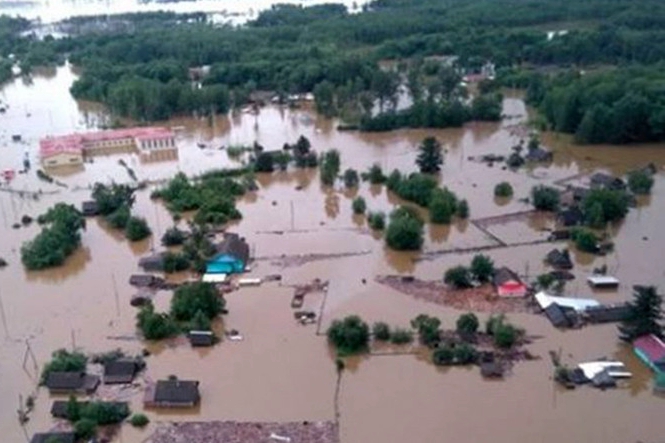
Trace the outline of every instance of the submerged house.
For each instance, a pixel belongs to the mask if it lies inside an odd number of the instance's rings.
[[[103,370],[103,384],[124,384],[131,383],[136,375],[141,369],[141,364],[135,358],[121,358],[105,364]]]
[[[590,307],[585,310],[584,315],[589,323],[599,323],[620,322],[627,318],[630,312],[630,306],[625,303],[620,304],[604,305],[594,307]]]
[[[524,284],[516,273],[507,267],[501,267],[495,271],[492,281],[500,297],[524,297],[527,292],[527,286]]]
[[[590,183],[593,188],[598,188],[614,190],[624,190],[626,187],[626,183],[620,178],[612,176],[608,174],[602,173],[594,173],[590,178]]]
[[[175,379],[168,380],[160,380],[154,385],[147,387],[146,394],[144,400],[144,406],[149,407],[178,408],[195,406],[200,402],[199,381],[187,381]]]
[[[665,376],[665,343],[659,338],[653,334],[649,334],[638,338],[633,341],[633,348],[636,355],[660,377]]]
[[[207,262],[206,274],[225,274],[240,273],[244,272],[249,260],[250,253],[249,246],[238,234],[226,234],[223,241],[216,247],[216,254],[212,259]]]
[[[139,261],[139,265],[144,271],[149,272],[158,272],[163,271],[164,267],[164,256],[162,253],[158,253],[149,256],[140,258]]]
[[[562,250],[554,249],[547,254],[545,258],[546,263],[556,268],[561,269],[568,270],[573,268],[573,264],[568,250],[564,249]]]
[[[208,347],[214,345],[214,335],[212,331],[196,330],[190,330],[188,334],[188,338],[192,347]]]
[[[46,378],[45,385],[51,394],[62,394],[83,393],[90,394],[94,392],[100,383],[99,377],[95,375],[87,374],[84,372],[50,372]]]
[[[557,215],[557,221],[566,227],[581,225],[584,219],[584,215],[579,207],[574,206],[564,210],[560,211]]]
[[[548,162],[553,160],[553,153],[539,147],[537,148],[528,150],[527,154],[525,155],[525,159],[530,162]]]
[[[98,206],[96,202],[92,200],[88,201],[84,201],[81,206],[81,211],[84,216],[95,216],[99,214]]]
[[[556,303],[552,303],[544,309],[544,313],[553,326],[559,328],[570,328],[577,324],[578,318],[576,311],[569,307],[563,307]]]

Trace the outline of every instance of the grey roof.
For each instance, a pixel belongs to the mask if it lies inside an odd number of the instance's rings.
[[[245,242],[244,238],[241,238],[238,234],[232,233],[228,233],[224,235],[224,240],[216,246],[216,254],[228,254],[240,260],[245,264],[248,264],[250,253],[249,245]]]
[[[581,224],[583,220],[584,216],[581,210],[577,207],[573,207],[560,211],[557,215],[558,220],[565,226],[573,226]]]
[[[546,316],[554,326],[559,328],[570,327],[573,325],[563,308],[555,303],[553,303],[543,310]]]
[[[104,383],[130,383],[139,369],[139,367],[136,360],[123,358],[108,363],[104,365]]]
[[[569,252],[566,249],[562,250],[554,249],[547,254],[546,259],[547,263],[553,266],[563,269],[572,269],[573,265]]]
[[[599,172],[592,175],[590,179],[592,186],[596,187],[612,189],[624,189],[626,185],[624,181],[620,178],[615,177],[604,173]]]
[[[497,362],[491,361],[493,362],[484,362],[480,364],[481,376],[488,378],[497,378],[503,376],[503,367]]]
[[[139,258],[139,266],[146,271],[159,271],[163,270],[164,266],[164,257],[162,253],[158,253],[150,256]]]
[[[495,270],[493,278],[493,283],[495,286],[499,286],[509,281],[516,281],[521,283],[521,279],[519,277],[515,272],[510,269],[506,267],[502,267]]]
[[[73,390],[82,389],[85,383],[85,372],[50,372],[47,377],[45,384],[49,389],[62,390]]]
[[[75,443],[75,434],[72,432],[50,432],[48,433],[35,433],[29,443]]]
[[[541,148],[536,148],[538,149],[533,149],[529,150],[525,156],[526,160],[534,162],[542,162],[551,161],[553,158],[553,153],[549,151],[545,150]]]
[[[194,404],[198,403],[200,396],[198,387],[199,381],[168,380],[159,380],[156,385],[154,399],[155,403],[162,403],[160,402],[175,404],[175,403],[190,404]]]
[[[160,280],[158,277],[152,275],[144,274],[135,274],[130,277],[129,281],[130,285],[141,287],[147,287],[156,285]]]
[[[623,320],[630,314],[630,307],[626,304],[619,304],[615,305],[603,305],[595,307],[588,307],[585,313],[589,321],[593,323],[614,322],[618,322]]]
[[[82,204],[81,208],[81,212],[85,215],[90,215],[88,216],[97,215],[98,213],[98,206],[96,202],[94,201],[84,201]]]

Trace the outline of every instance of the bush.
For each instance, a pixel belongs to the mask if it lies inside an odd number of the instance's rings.
[[[638,171],[633,171],[628,174],[628,186],[631,192],[635,194],[641,195],[645,195],[650,193],[654,183],[653,177],[646,171],[640,170],[636,170]]]
[[[87,358],[84,354],[77,352],[70,352],[65,349],[60,349],[52,353],[52,358],[50,362],[46,363],[42,370],[41,379],[43,383],[51,372],[78,372],[85,371],[87,362]]]
[[[474,334],[477,332],[479,325],[479,321],[476,315],[472,313],[461,314],[456,323],[456,329],[458,333],[465,334]]]
[[[558,209],[560,197],[558,189],[542,185],[532,188],[532,202],[534,207],[539,210],[546,211],[555,211]]]
[[[393,329],[390,341],[394,344],[399,345],[411,343],[413,340],[413,335],[411,331],[405,329],[399,328]]]
[[[389,247],[396,250],[419,250],[423,242],[423,223],[415,211],[401,207],[392,212],[391,219],[386,232],[386,242]]]
[[[463,344],[456,346],[453,350],[454,359],[456,364],[463,365],[473,364],[477,362],[478,358],[478,353],[476,349],[471,346],[467,344]]]
[[[166,230],[166,231],[162,237],[161,240],[162,245],[167,246],[174,246],[183,244],[186,239],[186,233],[174,226]]]
[[[430,212],[430,219],[432,223],[441,224],[449,224],[457,211],[458,202],[456,196],[446,188],[442,190],[438,188],[431,193],[431,198],[428,205]]]
[[[115,229],[125,229],[131,217],[130,210],[129,206],[123,205],[117,209],[113,212],[107,215],[105,219],[110,226]]]
[[[389,341],[391,338],[391,332],[390,328],[388,324],[384,322],[375,322],[372,327],[372,332],[376,340],[383,341]]]
[[[502,182],[498,184],[497,184],[494,189],[494,196],[499,197],[510,197],[514,194],[513,188],[510,183],[506,182]]]
[[[628,212],[630,199],[624,190],[596,189],[592,189],[587,193],[582,202],[582,210],[584,214],[585,221],[594,227],[602,227],[605,223],[617,221],[623,219]]]
[[[74,423],[74,432],[76,435],[77,439],[82,439],[86,441],[91,438],[96,434],[97,426],[94,421],[84,418]]]
[[[359,176],[356,170],[352,169],[348,169],[344,171],[343,177],[344,183],[346,188],[353,188],[358,186],[359,180]]]
[[[381,166],[377,162],[369,168],[367,172],[363,174],[363,180],[366,180],[370,182],[370,184],[381,184],[386,181],[386,177],[383,173]]]
[[[365,198],[358,196],[360,197],[355,198],[352,203],[352,209],[355,215],[356,214],[363,214],[366,210],[366,203],[364,199]]]
[[[179,253],[165,252],[163,258],[163,269],[165,273],[171,273],[178,272],[186,270],[190,267],[190,263],[187,257],[183,253]]]
[[[453,349],[449,346],[445,346],[435,349],[432,353],[432,360],[434,364],[438,366],[442,366],[451,365],[453,362],[455,357]]]
[[[555,283],[556,279],[553,275],[549,273],[545,273],[545,274],[538,275],[537,279],[537,283],[540,288],[544,290],[548,289],[551,286]]]
[[[457,289],[461,289],[468,288],[472,287],[471,278],[471,272],[464,266],[460,265],[455,267],[454,267],[447,270],[444,276],[444,282],[449,285]]]
[[[366,351],[369,343],[369,327],[360,317],[353,315],[347,317],[342,320],[334,320],[329,328],[327,332],[328,341],[335,346],[339,355],[350,355]]]
[[[494,264],[492,260],[487,256],[480,254],[476,254],[473,258],[471,262],[470,272],[474,277],[477,280],[482,283],[489,282],[494,274]]]
[[[225,309],[225,301],[223,297],[219,295],[213,284],[204,282],[195,282],[178,287],[175,291],[171,301],[171,307],[170,312],[172,317],[178,321],[188,321],[192,320],[199,310],[209,319],[212,319],[219,315]]]
[[[113,183],[109,186],[101,183],[95,183],[93,188],[92,197],[96,204],[100,215],[107,216],[115,212],[122,207],[131,208],[134,202],[134,189],[127,185],[121,185]]]
[[[129,219],[125,228],[125,235],[128,240],[133,241],[139,241],[144,239],[150,236],[152,232],[149,227],[146,220],[144,218],[134,217],[134,216]]]
[[[598,251],[598,246],[599,240],[594,233],[586,229],[577,228],[572,230],[571,235],[572,240],[574,241],[577,248],[581,251],[585,252],[594,253]]]
[[[257,156],[254,165],[254,172],[261,172],[272,173],[274,170],[274,158],[272,154],[268,152],[260,152]]]
[[[463,199],[458,202],[457,210],[457,214],[459,218],[463,219],[467,219],[470,215],[470,211],[468,203],[466,199]]]
[[[126,403],[114,403],[94,401],[85,405],[80,408],[80,415],[81,419],[89,419],[97,425],[107,425],[120,423],[129,416],[130,411]]]
[[[370,212],[368,215],[368,224],[371,229],[378,230],[383,230],[385,227],[385,213],[378,211],[380,212]]]
[[[440,332],[441,321],[436,317],[432,317],[425,314],[420,314],[411,321],[411,325],[418,333],[420,342],[424,345],[432,347],[439,343],[441,330]]]
[[[324,153],[322,156],[320,168],[320,176],[321,180],[324,185],[332,186],[334,183],[340,170],[340,156],[339,151],[334,149]]]
[[[149,419],[146,415],[139,413],[132,415],[130,422],[132,426],[141,428],[145,426],[149,423]]]
[[[494,336],[495,332],[500,324],[501,325],[505,321],[505,317],[502,313],[498,315],[491,315],[486,322],[485,327],[486,333],[491,336]]]

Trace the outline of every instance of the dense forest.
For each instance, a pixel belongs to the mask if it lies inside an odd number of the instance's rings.
[[[293,93],[314,92],[320,113],[342,116],[343,121],[367,130],[384,130],[402,126],[442,127],[458,125],[469,120],[497,120],[497,94],[490,90],[472,103],[465,95],[446,95],[447,85],[458,76],[477,73],[488,60],[495,64],[500,84],[530,87],[532,102],[541,107],[552,128],[576,134],[581,142],[610,141],[620,143],[658,139],[658,105],[652,103],[646,111],[654,129],[627,128],[616,134],[596,134],[601,121],[616,118],[611,111],[627,90],[626,78],[639,74],[637,98],[653,93],[662,95],[656,69],[630,66],[635,64],[651,65],[665,59],[665,4],[659,0],[582,0],[570,2],[546,0],[374,0],[359,13],[351,14],[341,5],[330,4],[307,7],[280,4],[260,13],[255,20],[241,27],[211,24],[202,13],[183,16],[167,13],[131,14],[114,17],[80,18],[66,22],[71,38],[37,40],[17,37],[25,22],[0,21],[1,36],[0,55],[16,54],[24,71],[36,65],[62,62],[65,57],[82,68],[82,77],[71,87],[74,97],[105,102],[115,113],[143,120],[163,119],[178,113],[222,112],[247,102],[254,91],[269,90],[284,98]],[[593,96],[589,95],[573,107],[564,97],[587,89],[592,83],[598,91],[605,82],[617,85],[601,100],[608,109],[584,106]],[[192,88],[190,68],[210,65],[210,71]],[[412,108],[396,109],[401,88],[412,97]],[[622,66],[610,73],[589,69],[588,75],[578,79],[581,68]],[[458,56],[454,68],[431,56]],[[577,77],[553,76],[558,71],[572,69]],[[393,68],[378,64],[382,60],[397,60]],[[5,70],[0,58],[0,75]]]

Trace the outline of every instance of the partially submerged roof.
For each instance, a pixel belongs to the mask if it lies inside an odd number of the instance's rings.
[[[566,311],[566,309],[556,303],[552,303],[543,310],[545,315],[555,327],[560,328],[567,328],[573,326],[573,322],[570,316]]]
[[[173,404],[177,403],[188,404],[196,404],[200,399],[198,386],[200,382],[196,381],[189,381],[179,380],[161,380],[157,382],[155,390],[154,403],[169,403]]]
[[[501,267],[496,270],[493,277],[493,284],[496,286],[500,286],[508,282],[513,282],[522,283],[522,282],[518,275],[513,271],[507,267]]]
[[[86,376],[85,372],[81,371],[79,372],[50,372],[46,379],[45,384],[49,389],[62,390],[73,390],[82,389],[85,383]]]
[[[592,275],[587,278],[587,282],[595,287],[615,287],[619,285],[619,280],[613,276],[601,275]]]
[[[591,307],[600,306],[600,304],[597,300],[593,299],[575,298],[565,297],[551,296],[541,291],[535,295],[535,299],[541,308],[545,309],[552,304],[555,303],[564,308],[571,308],[578,312],[582,312]]]
[[[573,266],[573,264],[568,250],[564,249],[562,250],[554,249],[546,255],[545,261],[552,266],[563,269],[571,269]]]
[[[139,287],[146,287],[156,285],[161,280],[157,277],[152,275],[146,274],[135,274],[130,276],[129,283],[131,285]]]
[[[603,372],[607,373],[610,376],[616,378],[624,378],[632,376],[632,374],[626,370],[624,363],[620,361],[594,361],[590,362],[580,363],[578,366],[587,378],[592,380],[599,374]]]
[[[212,273],[207,273],[203,275],[202,280],[203,282],[216,283],[221,283],[225,282],[227,278],[227,274],[223,273],[216,274]]]
[[[241,261],[246,265],[249,260],[250,252],[249,245],[245,242],[244,238],[241,238],[238,234],[232,233],[228,233],[224,235],[224,240],[216,246],[216,256],[227,255],[232,256]]]
[[[590,182],[593,187],[611,189],[616,190],[620,189],[624,189],[626,186],[625,182],[620,178],[607,174],[600,172],[593,174],[590,178]]]
[[[585,310],[585,314],[589,322],[595,323],[616,322],[624,320],[630,314],[630,306],[624,302],[623,304],[607,305],[602,305],[594,307],[590,307]]]
[[[211,331],[195,330],[191,330],[188,334],[189,341],[192,346],[212,346],[214,343],[214,335]]]
[[[104,365],[104,372],[103,376],[105,384],[114,383],[131,383],[134,377],[139,370],[139,365],[136,359],[126,358],[121,358]]]
[[[159,271],[163,269],[164,265],[164,256],[162,253],[159,253],[144,257],[139,259],[139,266],[146,271]]]
[[[653,363],[660,362],[665,362],[665,343],[659,338],[653,334],[649,334],[640,337],[633,341],[633,346],[638,350]]]
[[[49,432],[47,433],[35,433],[29,443],[75,443],[75,434],[72,432]]]

